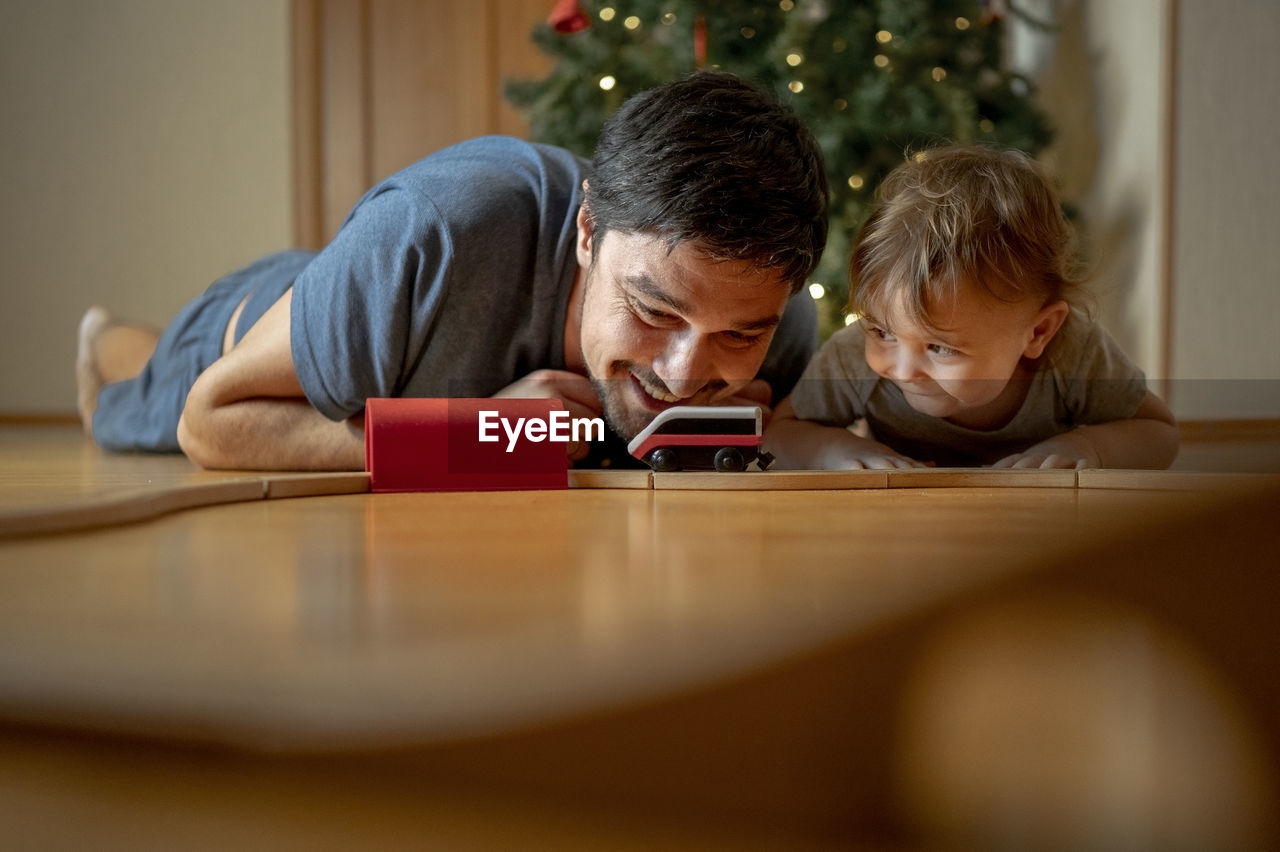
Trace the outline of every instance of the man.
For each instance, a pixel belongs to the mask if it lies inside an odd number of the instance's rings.
[[[816,345],[814,308],[802,289],[825,245],[827,189],[820,152],[813,138],[789,110],[732,75],[710,71],[632,97],[606,124],[591,165],[560,149],[492,136],[440,151],[380,183],[363,196],[325,250],[273,255],[216,283],[180,313],[162,335],[113,321],[99,308],[82,320],[78,373],[82,418],[105,449],[181,450],[204,467],[260,469],[361,469],[364,463],[363,406],[367,397],[553,397],[563,400],[572,417],[603,416],[619,440],[629,439],[659,411],[674,404],[768,403],[789,391]],[[591,447],[570,446],[570,457],[581,460]]]

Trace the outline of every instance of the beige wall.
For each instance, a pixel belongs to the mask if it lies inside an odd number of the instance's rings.
[[[1187,419],[1280,418],[1280,348],[1273,343],[1280,314],[1280,277],[1269,257],[1275,224],[1280,222],[1280,168],[1273,164],[1280,119],[1280,69],[1273,59],[1275,38],[1280,35],[1280,5],[1271,0],[1232,0],[1223,4],[1191,0],[1041,0],[1036,11],[1061,23],[1051,40],[1022,31],[1021,60],[1041,79],[1043,100],[1058,125],[1059,135],[1046,159],[1062,178],[1064,194],[1078,204],[1085,244],[1093,264],[1100,320],[1147,372],[1154,389],[1166,395],[1178,416]]]
[[[1154,389],[1166,395],[1177,414],[1184,419],[1280,418],[1280,348],[1273,343],[1280,314],[1280,275],[1269,258],[1272,231],[1280,219],[1280,168],[1272,164],[1280,125],[1280,70],[1272,57],[1280,26],[1280,5],[1271,0],[1232,0],[1223,4],[1189,0],[1040,0],[1021,5],[1060,26],[1052,37],[1019,27],[1014,42],[1015,57],[1041,84],[1042,100],[1058,126],[1058,137],[1044,158],[1061,178],[1064,195],[1077,204],[1086,253],[1092,263],[1099,319],[1147,372]]]
[[[1151,378],[1163,375],[1163,257],[1160,250],[1164,224],[1166,151],[1165,138],[1168,3],[1164,0],[1127,0],[1122,4],[1091,0],[1060,0],[1040,3],[1036,15],[1059,24],[1052,36],[1024,26],[1014,32],[1022,63],[1041,82],[1041,100],[1053,117],[1058,135],[1043,159],[1060,179],[1063,196],[1076,206],[1082,248],[1091,272],[1090,289],[1096,300],[1096,316]]]
[[[1280,417],[1280,266],[1276,259],[1280,238],[1280,69],[1275,54],[1280,31],[1280,5],[1273,0],[1180,0],[1175,199],[1174,203],[1172,360],[1175,408],[1189,417]]]
[[[122,315],[161,323],[216,277],[265,252],[288,247],[291,240],[288,0],[39,0],[0,0],[0,258],[0,413],[73,413],[74,331],[85,307],[99,300]]]

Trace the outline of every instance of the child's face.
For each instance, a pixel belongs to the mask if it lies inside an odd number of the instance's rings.
[[[1010,395],[1005,393],[1013,377],[1032,373],[1022,365],[1024,358],[1038,358],[1070,310],[1064,301],[1044,306],[1032,299],[1004,303],[970,285],[959,286],[955,302],[937,305],[929,316],[937,331],[909,321],[895,303],[884,317],[863,317],[866,360],[873,371],[897,385],[912,408],[926,415],[978,423],[1004,413],[1001,409],[1009,405]]]

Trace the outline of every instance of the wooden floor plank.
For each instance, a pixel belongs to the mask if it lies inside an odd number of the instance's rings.
[[[887,488],[982,488],[1000,487],[1074,488],[1076,484],[1076,470],[980,469],[953,469],[917,469],[888,471]]]
[[[265,489],[265,498],[271,499],[365,493],[370,491],[370,474],[363,472],[345,473],[281,474],[264,474],[262,478]]]
[[[1227,473],[1097,469],[1078,471],[1078,488],[1093,488],[1194,491],[1198,490],[1232,488],[1249,488],[1261,486],[1273,481],[1280,481],[1280,474],[1268,473]]]
[[[300,475],[199,471],[180,457],[106,456],[72,435],[0,442],[0,491],[11,489],[7,518],[37,503],[71,506],[127,495],[218,495],[243,501],[156,516],[151,521],[0,540],[0,750],[9,756],[0,786],[0,835],[34,847],[94,845],[73,823],[112,827],[131,843],[157,824],[182,830],[153,845],[185,849],[268,833],[285,845],[314,845],[313,813],[328,813],[331,838],[437,839],[443,847],[467,846],[467,825],[511,825],[513,803],[605,830],[559,831],[539,818],[519,822],[518,842],[555,848],[617,848],[608,838],[638,837],[660,848],[738,848],[768,837],[780,848],[908,847],[936,836],[938,814],[966,818],[964,839],[981,848],[1050,846],[1074,830],[1081,849],[1140,836],[1203,848],[1274,848],[1275,830],[1259,820],[1280,776],[1280,698],[1273,675],[1278,649],[1271,604],[1277,538],[1258,533],[1280,509],[1275,478],[1110,477],[1081,472],[1082,487],[936,487],[945,471],[891,488],[888,472],[757,473],[769,490],[723,490],[751,474],[688,474],[696,489],[645,471],[615,472],[641,487],[576,487],[557,491],[365,494],[362,474]],[[1013,838],[1005,833],[1011,807],[1046,821]],[[1030,482],[1043,472],[978,472],[1005,482]],[[298,500],[262,498],[323,489],[357,492]],[[31,835],[32,814],[68,831]],[[609,486],[625,480],[599,472],[581,483]],[[1100,794],[1131,806],[1099,811]]]
[[[28,509],[17,509],[0,513],[0,539],[61,533],[147,521],[173,512],[237,502],[261,500],[265,498],[265,484],[259,479],[235,479],[223,481],[127,490],[108,495],[66,499],[60,503]]]
[[[727,473],[711,472],[674,472],[653,474],[653,488],[661,490],[744,491],[837,490],[886,488],[887,480],[884,471],[780,471]]]
[[[652,472],[648,470],[609,470],[569,469],[568,474],[568,488],[598,488],[640,490],[649,490],[652,486]]]

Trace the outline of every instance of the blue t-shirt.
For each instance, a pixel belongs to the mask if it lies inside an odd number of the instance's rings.
[[[368,397],[486,397],[539,368],[564,369],[564,329],[576,268],[576,220],[590,164],[565,150],[506,137],[483,137],[445,148],[375,185],[352,209],[333,241],[301,270],[294,282],[291,311],[291,348],[296,371],[307,399],[325,416],[340,421],[362,410]],[[816,347],[816,313],[812,300],[803,292],[790,302],[759,376],[773,383],[776,401],[788,392]]]
[[[294,284],[291,314],[291,349],[302,388],[314,407],[331,419],[344,419],[363,409],[367,397],[485,397],[538,368],[563,368],[563,338],[568,294],[574,280],[576,221],[587,163],[564,150],[491,136],[445,148],[377,184],[353,207],[333,241],[299,274]]]

